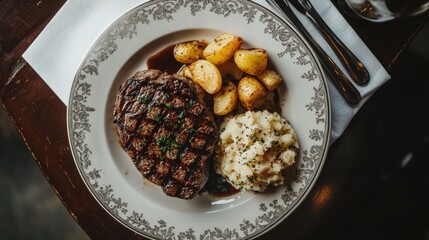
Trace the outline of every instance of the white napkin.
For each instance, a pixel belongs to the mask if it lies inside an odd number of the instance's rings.
[[[65,4],[24,54],[24,58],[67,106],[72,83],[76,72],[84,56],[98,36],[114,21],[124,13],[147,0],[93,0],[89,1],[83,0],[69,0]],[[348,105],[333,85],[328,81],[332,105],[332,124],[331,143],[335,141],[343,132],[355,114],[369,97],[384,83],[391,78],[387,72],[329,0],[311,0],[315,8],[326,22],[363,63],[367,67],[371,77],[368,85],[358,88],[363,98],[362,102],[356,106]],[[338,64],[346,74],[346,72],[331,49],[307,19],[301,14],[295,11],[302,22],[318,41],[325,50]],[[254,1],[276,12],[263,0]]]

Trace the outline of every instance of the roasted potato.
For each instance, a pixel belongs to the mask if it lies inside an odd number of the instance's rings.
[[[252,76],[247,76],[245,77],[244,77],[239,81],[237,89],[238,93],[238,97],[242,105],[248,110],[252,110],[258,107],[262,104],[264,99],[267,94],[267,92],[263,85],[254,77]]]
[[[253,48],[249,49],[241,49],[237,50],[234,54],[234,60],[238,68],[242,70],[242,71],[251,75],[257,75],[261,73],[266,68],[268,60],[268,55],[266,50],[261,48]]]
[[[256,76],[269,91],[273,91],[283,80],[281,76],[276,72],[270,69],[265,69],[262,73]]]
[[[186,64],[190,64],[200,59],[204,59],[203,52],[204,50],[207,45],[207,44],[201,41],[193,40],[195,41],[191,41],[179,43],[174,47],[174,52],[173,50],[174,57],[178,62]]]
[[[182,75],[190,78],[193,79],[192,73],[191,72],[189,68],[189,66],[184,66],[186,67],[181,68],[179,72],[177,73],[180,75]]]
[[[237,88],[233,82],[229,81],[224,81],[224,82],[221,88],[218,92],[213,95],[214,105],[213,104],[214,113],[217,115],[225,115],[231,112],[235,107],[238,101]]]
[[[234,61],[228,61],[218,66],[217,66],[220,72],[223,79],[225,79],[232,78],[236,80],[240,80],[241,79],[243,75],[243,71],[237,67]]]
[[[217,67],[212,63],[206,60],[199,60],[188,66],[192,77],[192,80],[200,85],[207,93],[212,94],[216,93],[221,88],[222,84],[222,78],[220,73]]]
[[[217,65],[223,64],[233,57],[235,51],[240,48],[243,42],[242,38],[229,33],[224,33],[214,39],[214,41],[210,42],[204,50],[203,53],[204,58],[214,64]]]

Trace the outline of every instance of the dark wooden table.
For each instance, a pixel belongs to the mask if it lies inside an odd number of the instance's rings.
[[[76,168],[69,147],[66,128],[66,107],[45,83],[25,61],[21,56],[65,2],[61,0],[55,1],[22,0],[18,1],[4,0],[0,2],[0,100],[28,147],[38,165],[55,192],[73,217],[92,239],[121,239],[140,238],[136,234],[124,227],[103,210],[87,189]],[[331,147],[327,161],[318,182],[301,206],[279,226],[263,236],[268,239],[322,238],[330,235],[325,227],[333,227],[332,221],[349,221],[350,224],[341,223],[342,231],[353,229],[353,220],[338,212],[350,210],[341,202],[359,193],[343,189],[345,183],[356,180],[353,172],[361,170],[369,163],[363,158],[368,155],[357,156],[354,161],[347,161],[348,155],[338,156],[339,153],[354,148],[347,143],[353,135],[346,130],[345,136],[341,138]],[[379,24],[370,23],[345,16],[348,21],[375,55],[390,72],[395,63],[424,24],[428,18],[428,14],[415,18]],[[330,194],[330,201],[319,205],[315,203],[325,195]],[[371,228],[362,221],[357,223],[356,228]],[[366,145],[354,146],[361,149],[364,147],[377,152]],[[363,181],[364,187],[372,185]],[[336,209],[336,203],[343,208]],[[325,188],[330,184],[333,188]],[[360,231],[369,233],[372,231]]]

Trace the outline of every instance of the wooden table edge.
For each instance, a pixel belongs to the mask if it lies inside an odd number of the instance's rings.
[[[67,194],[63,188],[58,187],[59,182],[51,178],[53,174],[49,174],[49,166],[44,165],[47,156],[40,149],[36,149],[37,145],[37,139],[27,140],[34,131],[24,123],[25,119],[20,119],[21,112],[15,109],[14,104],[6,90],[10,90],[10,86],[15,86],[20,85],[19,81],[29,75],[35,78],[31,80],[36,84],[41,85],[49,95],[50,101],[55,102],[55,106],[57,110],[61,108],[65,119],[65,113],[66,107],[22,57],[23,52],[27,49],[49,22],[51,17],[32,30],[13,50],[8,53],[2,52],[0,49],[0,53],[4,56],[1,60],[6,65],[10,67],[11,72],[7,76],[7,81],[3,73],[0,77],[0,85],[1,103],[6,112],[13,123],[31,154],[54,191],[58,197],[74,219],[91,238],[96,238],[103,234],[106,229],[112,232],[113,229],[118,229],[124,231],[110,237],[141,237],[131,231],[125,228],[120,224],[111,224],[112,230],[105,226],[99,229],[91,228],[92,224],[83,223],[81,217],[85,215],[80,211],[76,212],[76,206],[69,206]],[[383,64],[390,71],[398,59],[403,53],[409,44],[415,37],[427,21],[427,16],[406,40],[400,49],[387,64]],[[72,160],[72,154],[68,145],[60,155]],[[64,126],[63,133],[56,133],[63,138],[66,137],[66,142],[68,143],[66,128]],[[72,185],[74,180],[83,181],[77,174],[78,179],[71,180],[67,173],[64,177],[68,178],[69,184]],[[99,209],[98,213],[105,217],[110,217],[112,221],[114,218],[107,214],[102,215],[103,209],[98,205]],[[53,134],[46,133],[47,139],[45,139],[46,143],[50,142],[49,138]],[[34,105],[41,109],[42,102],[35,102]],[[85,188],[84,190],[90,195],[89,190]],[[64,145],[64,139],[59,143]],[[92,204],[97,202],[94,198]],[[1,71],[7,71],[2,67]],[[69,188],[74,188],[70,185]],[[50,16],[53,17],[55,13]]]

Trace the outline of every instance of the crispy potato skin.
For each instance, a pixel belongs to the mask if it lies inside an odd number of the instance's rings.
[[[228,61],[220,65],[218,65],[218,68],[221,74],[223,79],[225,79],[232,78],[236,80],[240,80],[241,79],[243,75],[243,71],[237,67],[234,61]]]
[[[283,78],[275,71],[270,69],[266,69],[260,74],[256,76],[269,91],[273,91],[279,84],[283,82]]]
[[[249,49],[238,49],[234,54],[234,61],[239,69],[240,69],[244,72],[251,75],[256,75],[261,74],[264,69],[266,68],[268,61],[268,55],[266,50],[262,48],[253,48]]]
[[[225,115],[231,112],[235,107],[238,101],[238,97],[237,88],[234,83],[230,81],[225,81],[227,82],[224,82],[221,88],[218,92],[213,95],[214,105],[214,113],[217,115]]]
[[[188,77],[188,78],[193,79],[192,73],[191,72],[189,68],[189,66],[186,66],[182,68],[178,73],[178,75],[182,75]]]
[[[212,42],[210,42],[204,50],[203,53],[204,58],[214,64],[217,65],[223,64],[233,57],[235,51],[240,48],[243,42],[242,38],[229,33],[224,33],[219,36],[215,38]]]
[[[203,53],[204,50],[207,45],[207,44],[201,41],[193,40],[195,41],[184,42],[176,44],[176,45],[173,52],[174,53],[174,57],[178,62],[186,64],[190,64],[196,61],[204,58]]]
[[[221,88],[222,84],[222,78],[220,73],[216,66],[212,63],[206,60],[199,60],[192,63],[189,67],[190,72],[192,76],[192,80],[200,85],[207,93],[212,94],[216,93]]]
[[[245,76],[239,81],[237,89],[238,93],[238,96],[239,100],[243,106],[244,107],[248,110],[252,110],[256,108],[262,104],[264,98],[267,94],[267,92],[263,85],[254,77],[252,76]]]

